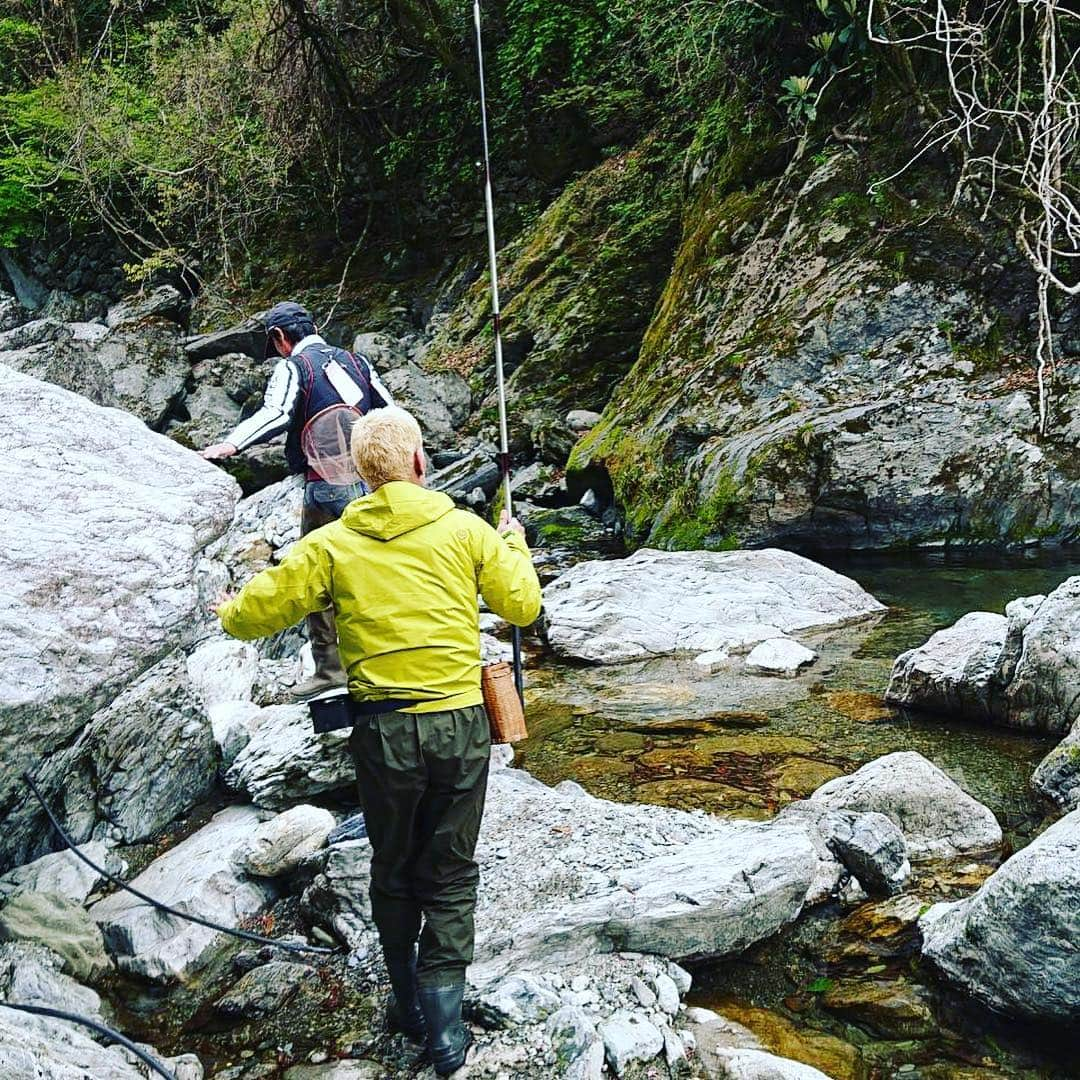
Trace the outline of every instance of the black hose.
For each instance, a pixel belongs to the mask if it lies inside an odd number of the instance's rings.
[[[160,902],[136,889],[96,864],[79,850],[60,824],[27,769],[22,776],[49,819],[52,826],[68,849],[97,873],[121,889],[166,914],[247,941],[270,946],[290,952],[304,953],[333,954],[339,950],[333,948],[279,941],[247,931],[225,926],[193,914],[178,910]]]
[[[23,1012],[67,1021],[81,1025],[122,1046],[134,1054],[143,1062],[166,1080],[176,1080],[175,1075],[166,1069],[158,1060],[121,1034],[97,1021],[75,1014],[47,1007],[22,1004],[0,1000],[0,1006]]]

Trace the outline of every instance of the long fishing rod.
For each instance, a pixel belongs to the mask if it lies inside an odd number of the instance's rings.
[[[480,1],[474,0],[473,11],[476,36],[482,135],[486,217],[492,305],[492,316],[495,344],[495,359],[500,438],[500,451],[498,459],[502,480],[503,504],[508,515],[512,517],[512,502],[509,443],[501,329],[501,312],[498,282],[492,177],[491,173]],[[522,634],[519,627],[513,626],[513,664],[515,685],[519,696],[523,700]]]

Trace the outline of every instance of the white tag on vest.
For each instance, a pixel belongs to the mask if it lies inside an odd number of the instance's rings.
[[[363,391],[336,360],[330,359],[323,368],[328,380],[345,404],[351,407],[357,406],[363,400]]]

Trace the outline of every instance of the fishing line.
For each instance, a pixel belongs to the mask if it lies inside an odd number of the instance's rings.
[[[326,954],[338,953],[339,949],[276,940],[247,931],[222,925],[194,914],[176,909],[158,901],[130,885],[95,863],[78,848],[59,822],[28,771],[23,772],[22,776],[46,814],[53,828],[67,848],[92,869],[111,883],[163,913],[228,935],[238,939],[272,947],[288,952]]]

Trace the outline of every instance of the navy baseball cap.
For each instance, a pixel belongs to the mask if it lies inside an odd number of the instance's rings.
[[[295,302],[287,301],[274,305],[262,318],[263,325],[267,333],[267,339],[265,349],[265,355],[272,355],[269,332],[275,328],[283,328],[288,327],[300,321],[311,321],[311,315],[303,306]]]

